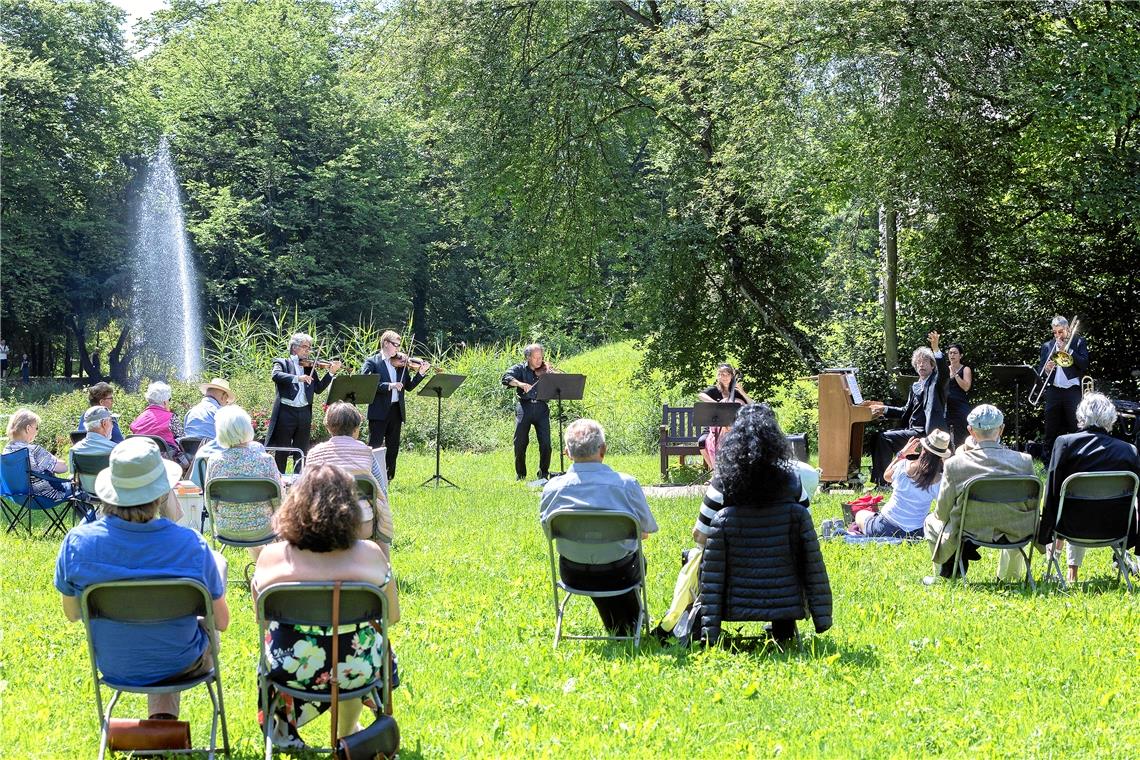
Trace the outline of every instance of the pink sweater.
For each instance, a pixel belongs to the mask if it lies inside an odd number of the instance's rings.
[[[174,416],[173,412],[157,405],[150,405],[130,424],[129,428],[132,433],[140,435],[152,435],[157,436],[173,446],[177,443],[171,427],[171,421]]]

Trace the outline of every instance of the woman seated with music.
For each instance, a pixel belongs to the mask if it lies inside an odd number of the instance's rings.
[[[729,363],[723,363],[717,366],[716,382],[698,394],[698,401],[709,403],[735,403],[741,405],[754,403],[743,390],[736,371]],[[720,441],[730,428],[726,427],[710,428],[698,438],[698,446],[706,465],[710,470],[715,469],[716,451]]]

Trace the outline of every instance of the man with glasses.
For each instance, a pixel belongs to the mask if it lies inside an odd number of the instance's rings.
[[[98,382],[88,388],[89,406],[101,406],[111,412],[114,401],[114,391],[112,386],[105,382]],[[123,441],[124,437],[119,428],[117,414],[111,414],[112,428],[109,438],[113,443],[119,443]],[[86,431],[85,414],[79,418],[76,431]]]
[[[402,425],[406,417],[405,393],[417,386],[431,366],[426,362],[421,363],[417,371],[411,373],[398,356],[401,341],[400,334],[388,329],[381,337],[381,352],[366,359],[360,374],[374,374],[379,375],[377,393],[367,410],[369,425],[368,445],[373,448],[385,447],[387,476],[389,481],[394,479],[399,448]]]
[[[309,449],[313,401],[316,394],[324,391],[332,381],[332,377],[340,368],[340,361],[334,361],[323,378],[319,377],[316,369],[309,361],[313,339],[308,334],[298,333],[292,336],[289,345],[289,357],[273,359],[272,379],[276,387],[276,395],[267,436],[268,446],[296,448],[306,453]],[[289,455],[285,453],[277,453],[276,458],[278,469],[284,474]]]

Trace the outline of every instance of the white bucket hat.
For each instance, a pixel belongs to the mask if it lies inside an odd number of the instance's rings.
[[[116,445],[110,455],[110,466],[99,473],[96,479],[95,490],[99,499],[106,503],[120,507],[140,506],[153,502],[170,491],[181,478],[182,468],[173,462],[163,459],[156,444],[151,439],[131,437]]]
[[[232,404],[236,398],[236,395],[231,388],[227,380],[220,378],[213,378],[210,382],[201,384],[199,388],[204,396],[209,389],[218,390],[224,393],[226,398],[222,403],[224,405]]]

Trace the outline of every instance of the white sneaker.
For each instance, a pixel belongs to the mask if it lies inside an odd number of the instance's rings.
[[[533,488],[543,487],[549,480],[545,478],[537,478],[537,479],[527,482],[526,486]]]

